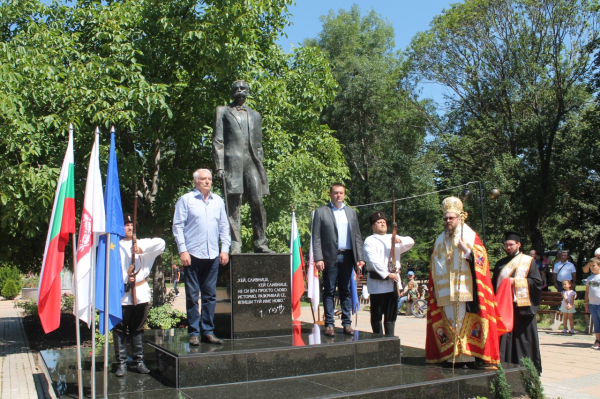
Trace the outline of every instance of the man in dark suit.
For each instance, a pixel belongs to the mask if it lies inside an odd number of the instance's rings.
[[[266,172],[262,163],[264,155],[262,144],[262,119],[259,113],[246,106],[246,99],[249,93],[249,87],[246,82],[239,80],[232,83],[231,94],[234,100],[230,105],[217,107],[214,126],[213,139],[213,154],[216,166],[216,177],[221,178],[226,177],[226,192],[232,240],[230,254],[240,253],[242,244],[240,229],[241,220],[240,213],[243,194],[250,205],[253,231],[254,249],[256,253],[273,253],[267,246],[266,232],[266,214],[263,203],[262,197],[269,194],[269,188]]]
[[[312,229],[313,250],[316,268],[323,272],[324,288],[323,303],[324,301],[326,334],[334,337],[334,299],[335,289],[337,283],[342,311],[342,325],[345,334],[351,335],[355,332],[351,327],[351,291],[350,293],[352,271],[355,266],[361,269],[364,265],[363,242],[355,210],[346,206],[343,202],[345,198],[345,187],[340,183],[334,183],[330,189],[331,203],[318,208],[315,212]]]

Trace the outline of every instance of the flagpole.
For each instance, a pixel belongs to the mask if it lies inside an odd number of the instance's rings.
[[[92,252],[92,266],[91,277],[92,281],[91,296],[92,300],[91,313],[92,328],[91,330],[92,340],[91,363],[91,367],[90,371],[91,375],[91,398],[95,398],[96,390],[96,384],[95,375],[96,369],[95,365],[96,339],[95,330],[96,332],[96,323],[95,319],[96,313],[95,291],[96,265],[96,259],[97,255],[96,252],[97,245],[97,241],[100,237],[95,233],[93,233],[94,240],[94,244]]]
[[[92,324],[91,335],[92,340],[91,363],[91,367],[90,371],[91,375],[91,398],[95,398],[96,394],[96,366],[95,358],[96,352],[96,323],[95,319],[96,313],[96,272],[97,250],[97,246],[100,236],[93,231],[92,230],[93,244],[92,252],[91,289],[91,318]],[[100,132],[98,127],[96,127],[95,134],[95,145],[96,143],[96,138],[99,137]]]
[[[77,314],[75,322],[76,326],[76,334],[77,356],[77,367],[78,389],[79,398],[83,399],[83,389],[82,368],[81,353],[80,330],[79,315]],[[79,309],[78,304],[77,266],[76,249],[76,236],[75,232],[72,236],[73,254],[73,270],[74,280],[76,283],[74,286],[74,307],[77,313]]]
[[[312,314],[313,322],[314,323],[316,323],[315,314],[314,310],[313,301],[311,297],[310,299],[310,306]]]
[[[105,282],[105,295],[104,318],[104,364],[104,377],[103,386],[104,398],[108,399],[108,367],[109,345],[108,325],[109,317],[109,278],[110,268],[109,270],[110,258],[111,234],[107,233],[106,259]]]

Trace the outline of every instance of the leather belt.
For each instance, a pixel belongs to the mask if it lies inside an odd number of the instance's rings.
[[[338,250],[338,254],[342,254],[346,252],[350,252],[352,250],[350,249],[345,249],[341,250]]]

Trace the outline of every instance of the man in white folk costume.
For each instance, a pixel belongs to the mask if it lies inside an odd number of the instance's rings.
[[[129,335],[132,345],[133,359],[136,365],[136,369],[139,373],[146,374],[150,372],[144,363],[143,340],[144,327],[147,321],[151,295],[150,287],[146,280],[149,275],[156,258],[165,251],[165,242],[162,238],[143,239],[137,240],[133,234],[133,214],[126,213],[124,217],[125,237],[120,242],[121,260],[123,280],[127,286],[122,301],[122,321],[113,330],[113,337],[116,358],[118,365],[116,376],[121,377],[127,374],[127,334]],[[129,276],[128,271],[132,263],[132,242],[135,255],[135,276]],[[135,301],[132,296],[133,284],[135,284]]]

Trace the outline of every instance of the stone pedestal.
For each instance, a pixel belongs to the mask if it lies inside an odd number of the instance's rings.
[[[292,331],[291,286],[291,277],[290,254],[240,254],[231,256],[232,316],[232,339],[291,335]]]

